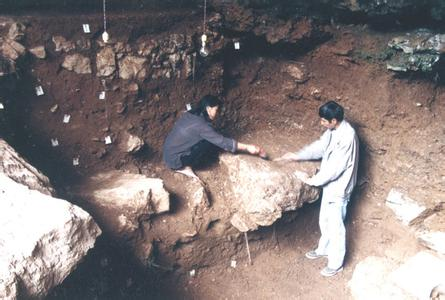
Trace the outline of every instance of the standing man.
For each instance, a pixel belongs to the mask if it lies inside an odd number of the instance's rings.
[[[356,183],[358,164],[358,138],[354,129],[344,118],[344,108],[332,100],[319,107],[320,124],[327,129],[319,139],[296,153],[287,153],[276,160],[295,161],[321,159],[320,171],[310,179],[306,173],[296,171],[296,176],[308,185],[317,186],[323,188],[319,220],[321,235],[317,248],[304,254],[309,259],[315,259],[323,257],[328,257],[328,265],[320,272],[324,276],[332,276],[343,270],[343,263],[346,250],[346,234],[344,222],[347,206],[353,189]]]

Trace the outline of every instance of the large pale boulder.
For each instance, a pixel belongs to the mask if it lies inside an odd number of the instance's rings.
[[[426,251],[422,251],[410,258],[400,267],[390,274],[390,280],[405,291],[415,299],[429,299],[429,296],[433,288],[440,284],[445,284],[445,260],[438,257]]]
[[[147,76],[147,72],[144,65],[148,60],[145,58],[133,56],[127,56],[120,60],[119,61],[119,77],[123,79],[133,79],[144,80]]]
[[[370,256],[365,259],[356,265],[351,279],[348,283],[348,286],[354,299],[361,300],[372,300],[376,299],[387,300],[414,300],[415,298],[406,294],[402,289],[395,285],[395,283],[388,280],[389,275],[398,265],[398,263],[388,258]]]
[[[78,74],[90,74],[92,73],[90,60],[89,58],[76,53],[77,54],[67,55],[65,58],[61,66],[70,71],[73,71]]]
[[[97,69],[97,76],[100,77],[107,77],[113,75],[116,70],[116,56],[114,51],[113,48],[109,47],[104,47],[101,51],[97,53],[96,59]]]
[[[234,213],[231,222],[237,229],[244,232],[257,229],[258,226],[267,226],[273,224],[277,219],[281,217],[283,212],[288,211],[295,210],[307,202],[312,202],[318,199],[319,195],[319,189],[306,185],[294,175],[296,168],[291,166],[263,160],[257,157],[245,155],[233,155],[225,152],[220,158],[221,163],[227,170],[230,181],[233,194],[233,204]],[[300,164],[299,167],[312,175],[315,171],[315,166],[312,164]]]
[[[87,179],[79,185],[72,188],[73,197],[80,200],[82,204],[95,218],[102,229],[117,241],[131,248],[139,260],[143,262],[147,260],[150,254],[146,250],[142,251],[141,247],[145,249],[151,249],[148,245],[150,241],[142,245],[138,243],[133,243],[133,240],[143,228],[142,222],[149,219],[153,215],[169,211],[170,207],[169,194],[164,188],[163,180],[156,178],[149,178],[143,175],[125,173],[118,171],[111,171],[104,173],[100,173],[92,177]],[[140,256],[142,252],[143,257]]]
[[[54,191],[51,185],[49,179],[18,155],[16,151],[3,140],[0,138],[0,173],[2,173],[9,177],[18,183],[25,185],[31,189],[36,190],[44,194],[50,195],[54,195]]]
[[[61,199],[57,199],[34,190],[31,190],[0,172],[0,299],[19,299],[44,298],[52,288],[60,283],[73,271],[95,242],[101,231],[92,218],[83,210]]]

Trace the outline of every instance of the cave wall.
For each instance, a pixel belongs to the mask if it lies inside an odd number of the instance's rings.
[[[445,2],[442,0],[316,0],[312,1],[294,0],[208,0],[208,7],[214,7],[235,4],[250,8],[263,9],[272,9],[276,13],[289,16],[302,15],[320,15],[326,17],[334,16],[339,17],[349,17],[353,16],[360,18],[364,21],[368,18],[372,19],[384,17],[399,18],[405,19],[408,17],[418,19],[423,18],[422,22],[441,21],[445,18]],[[0,10],[4,13],[19,13],[25,10],[44,10],[51,9],[64,11],[83,10],[89,10],[100,11],[102,8],[102,1],[98,0],[94,1],[86,0],[43,0],[39,1],[27,0],[4,0],[0,2]],[[129,9],[135,10],[146,9],[161,9],[190,7],[197,8],[203,6],[205,0],[107,0],[107,6],[110,11],[114,10]]]

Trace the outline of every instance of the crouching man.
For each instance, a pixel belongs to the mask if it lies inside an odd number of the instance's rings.
[[[320,124],[327,129],[319,139],[296,153],[288,153],[275,160],[282,161],[296,161],[322,159],[319,172],[310,179],[304,172],[296,172],[297,176],[306,184],[323,188],[319,220],[321,235],[317,248],[306,253],[307,259],[315,259],[323,257],[328,257],[328,265],[320,272],[324,276],[332,276],[343,270],[343,264],[346,251],[346,232],[344,222],[348,203],[357,178],[359,142],[355,130],[344,118],[344,110],[339,104],[331,100],[319,108]]]

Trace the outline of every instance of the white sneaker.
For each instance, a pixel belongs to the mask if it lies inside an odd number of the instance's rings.
[[[326,267],[319,273],[322,275],[326,277],[334,276],[335,275],[343,270],[343,267],[337,268],[339,269],[334,269],[327,267]]]
[[[182,174],[193,179],[195,179],[201,182],[200,178],[194,173],[191,167],[187,166],[181,169],[175,170],[175,172]]]

